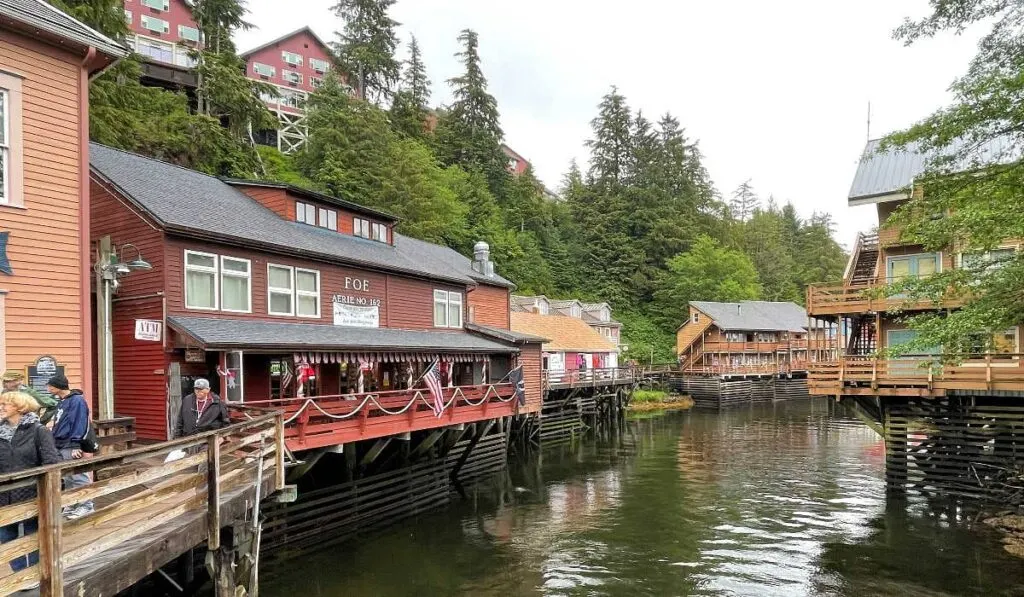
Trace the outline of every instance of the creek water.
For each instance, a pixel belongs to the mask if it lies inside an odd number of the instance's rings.
[[[318,596],[695,595],[985,596],[1024,595],[1024,563],[1002,551],[998,537],[968,513],[924,498],[886,499],[884,483],[884,449],[877,436],[829,400],[815,399],[762,405],[722,412],[691,411],[629,419],[615,431],[570,445],[545,449],[512,465],[501,483],[473,490],[465,500],[373,536],[278,563],[261,572],[262,596]]]

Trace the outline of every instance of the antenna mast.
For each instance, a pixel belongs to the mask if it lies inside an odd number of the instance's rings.
[[[868,101],[867,112],[867,140],[870,141],[871,139],[871,103],[872,102]]]

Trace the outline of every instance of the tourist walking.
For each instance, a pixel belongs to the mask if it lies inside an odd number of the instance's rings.
[[[63,460],[78,460],[84,456],[81,443],[89,431],[90,425],[89,410],[81,389],[69,389],[69,382],[64,375],[58,374],[51,377],[47,384],[47,390],[58,397],[59,401],[53,421],[52,432],[55,444]],[[93,501],[90,500],[64,507],[64,518],[73,519],[92,513],[94,509]],[[89,473],[72,473],[63,478],[65,491],[88,485],[90,481]]]
[[[38,415],[39,405],[30,394],[15,391],[0,393],[0,473],[12,473],[40,466],[60,463],[60,458],[50,431],[41,423]],[[0,492],[0,507],[36,499],[37,492],[35,485]],[[26,556],[21,556],[10,561],[11,568],[16,572],[38,563],[39,551],[34,551]],[[0,527],[0,544],[12,541],[19,537],[19,522]],[[33,517],[22,522],[25,536],[38,532],[38,517]]]
[[[45,425],[51,420],[55,413],[58,402],[56,398],[49,394],[38,390],[24,383],[25,376],[23,372],[15,369],[10,369],[4,373],[2,377],[3,387],[3,392],[21,392],[26,393],[34,398],[41,408],[38,413],[41,423]]]
[[[175,437],[182,437],[227,426],[230,422],[227,406],[217,394],[212,392],[209,381],[203,378],[199,378],[193,383],[194,392],[182,399],[180,415],[176,427]]]

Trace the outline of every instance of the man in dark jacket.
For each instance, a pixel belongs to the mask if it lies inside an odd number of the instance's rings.
[[[200,377],[194,383],[194,392],[182,399],[180,415],[176,427],[175,437],[181,437],[224,427],[230,423],[227,406],[218,395],[211,391],[209,381]]]
[[[81,442],[90,429],[90,418],[88,406],[80,389],[70,390],[67,378],[60,373],[50,378],[47,384],[47,391],[56,396],[59,400],[53,420],[52,434],[57,448],[63,460],[76,460],[83,457]],[[64,516],[70,519],[78,518],[94,512],[92,500],[65,507]],[[64,490],[71,490],[91,483],[88,473],[77,473],[64,476]]]

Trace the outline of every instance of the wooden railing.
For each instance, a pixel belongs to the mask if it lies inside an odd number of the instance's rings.
[[[579,370],[553,371],[544,371],[543,379],[546,387],[559,386],[577,387],[582,386],[592,386],[606,384],[628,384],[634,382],[640,377],[640,373],[637,369],[626,367],[618,368],[603,368]]]
[[[865,285],[842,285],[813,284],[808,286],[806,294],[807,311],[810,316],[880,312],[899,309],[909,310],[922,309],[954,308],[962,305],[963,300],[942,300],[937,302],[927,299],[911,299],[897,296],[887,297],[880,295],[880,290],[892,281],[883,277]]]
[[[427,388],[294,398],[247,402],[249,406],[278,409],[284,412],[286,446],[293,451],[337,445],[359,440],[379,438],[407,432],[453,424],[472,422],[514,414],[518,405],[515,399],[515,388],[509,383],[443,388],[442,410],[439,417],[432,397]]]
[[[5,595],[37,585],[43,597],[64,595],[64,571],[189,512],[207,511],[208,542],[213,550],[219,546],[221,522],[220,515],[222,497],[230,491],[262,481],[257,472],[271,477],[277,490],[285,487],[282,414],[232,406],[233,414],[246,419],[225,428],[159,444],[0,475],[0,495],[28,498],[0,508],[0,526],[17,525],[21,522],[38,521],[38,531],[0,545],[0,594]],[[92,473],[94,482],[79,488],[61,491],[61,478],[72,473]],[[87,501],[95,501],[95,511],[76,520],[64,520],[61,509]],[[38,563],[13,573],[9,562],[38,551]],[[175,460],[167,458],[172,453],[182,456]]]
[[[693,347],[705,353],[718,352],[762,352],[766,353],[783,352],[794,350],[806,350],[808,346],[808,339],[794,339],[790,340],[768,341],[761,342],[757,341],[705,341]]]
[[[809,386],[820,394],[839,395],[849,392],[851,388],[866,388],[881,395],[898,394],[904,389],[916,391],[975,390],[1009,390],[1024,391],[1024,354],[977,354],[961,359],[955,364],[944,363],[941,356],[931,355],[916,355],[895,359],[877,359],[870,357],[846,357],[834,362],[812,363],[809,369]]]
[[[682,373],[704,375],[773,375],[807,371],[808,362],[804,361],[795,361],[791,363],[773,363],[738,365],[730,364],[708,365],[700,365],[683,368]]]

